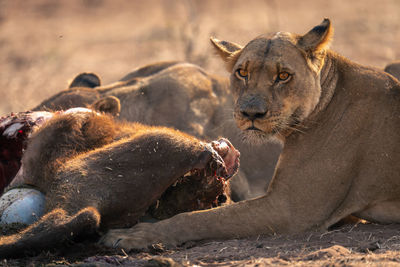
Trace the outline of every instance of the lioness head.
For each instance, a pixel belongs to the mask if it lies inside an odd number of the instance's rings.
[[[235,99],[234,114],[237,125],[242,131],[244,135],[244,139],[253,140],[281,139],[290,132],[313,112],[317,105],[321,96],[320,73],[333,31],[329,20],[325,18],[322,23],[303,36],[284,32],[279,32],[273,35],[262,35],[251,41],[244,48],[236,44],[211,38],[211,41],[226,64],[227,68],[231,73],[231,89]]]

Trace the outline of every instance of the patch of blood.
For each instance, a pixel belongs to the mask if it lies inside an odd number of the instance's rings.
[[[21,161],[23,153],[26,148],[28,139],[33,131],[41,126],[46,121],[54,115],[49,112],[22,112],[18,113],[12,113],[8,116],[2,117],[0,119],[0,195],[6,186],[10,184],[10,183],[18,172],[21,166]]]

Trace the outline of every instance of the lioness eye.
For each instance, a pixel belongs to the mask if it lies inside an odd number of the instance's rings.
[[[248,71],[244,69],[239,69],[236,71],[236,76],[237,74],[238,78],[243,79],[247,79],[248,77]]]
[[[280,72],[278,75],[278,79],[281,81],[286,81],[290,76],[291,75],[287,72]]]

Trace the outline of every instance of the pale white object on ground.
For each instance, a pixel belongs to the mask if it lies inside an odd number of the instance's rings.
[[[44,194],[37,190],[28,188],[17,188],[9,191],[2,195],[0,199],[0,224],[20,223],[27,224],[31,224],[36,221],[44,214],[45,208],[45,198]]]

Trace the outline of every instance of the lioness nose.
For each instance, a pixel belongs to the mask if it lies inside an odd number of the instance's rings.
[[[247,118],[251,120],[254,120],[258,118],[263,118],[266,114],[268,112],[264,111],[250,110],[242,110],[240,111],[242,115],[242,116]]]
[[[266,116],[268,110],[266,101],[262,96],[249,94],[238,101],[239,106],[239,111],[243,117],[253,121],[262,118]]]

